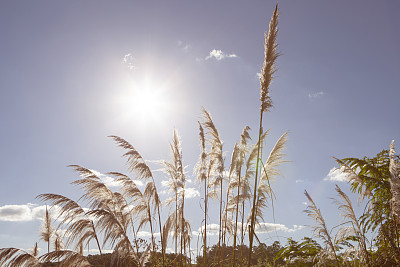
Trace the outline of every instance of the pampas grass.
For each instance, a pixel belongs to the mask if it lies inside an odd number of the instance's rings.
[[[311,226],[313,232],[316,237],[321,238],[326,246],[325,250],[321,252],[326,254],[320,254],[320,258],[330,257],[334,258],[337,266],[340,266],[339,260],[336,253],[336,247],[332,239],[329,231],[327,227],[324,219],[319,208],[318,208],[313,200],[306,190],[304,193],[310,203],[305,211],[307,215],[315,221],[316,225]]]
[[[276,40],[278,31],[278,18],[279,14],[278,9],[277,4],[270,22],[269,27],[268,34],[265,34],[265,58],[264,63],[261,74],[260,83],[261,87],[260,94],[260,99],[261,103],[260,110],[259,133],[258,139],[259,141],[263,132],[262,127],[263,117],[263,113],[267,111],[272,107],[272,103],[271,99],[269,95],[269,89],[273,76],[276,71],[275,62],[279,55],[277,52],[277,44]],[[259,144],[257,151],[256,173],[255,175],[254,188],[251,219],[250,224],[249,242],[249,246],[248,267],[250,267],[251,261],[253,241],[255,221],[256,214],[255,209],[257,197],[258,179],[258,169],[260,157],[260,153],[261,149]]]

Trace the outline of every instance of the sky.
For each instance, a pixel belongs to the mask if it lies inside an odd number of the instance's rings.
[[[117,135],[130,142],[142,155],[152,168],[162,200],[168,197],[162,184],[167,178],[155,161],[170,158],[169,144],[176,128],[182,139],[183,158],[187,173],[188,196],[185,213],[195,235],[201,225],[202,218],[200,185],[196,183],[193,168],[199,156],[198,124],[204,107],[211,115],[222,139],[228,165],[233,147],[245,126],[250,126],[252,139],[256,140],[259,117],[259,75],[264,59],[264,35],[276,3],[272,1],[93,1],[1,1],[0,6],[0,165],[1,169],[0,204],[0,247],[30,248],[38,241],[43,253],[47,245],[40,240],[39,231],[45,203],[34,197],[43,193],[58,193],[77,200],[83,192],[70,183],[80,177],[68,165],[77,164],[104,174],[111,171],[128,172],[122,150],[108,136]],[[347,193],[350,186],[332,169],[337,167],[333,158],[373,156],[390,145],[391,140],[399,140],[398,108],[400,76],[400,18],[397,14],[400,6],[396,1],[307,1],[279,1],[278,70],[270,88],[274,108],[264,115],[264,129],[270,129],[266,150],[270,150],[283,132],[290,131],[286,151],[286,162],[281,166],[282,174],[272,185],[276,198],[273,206],[265,210],[265,229],[259,233],[260,240],[268,245],[277,240],[284,244],[289,236],[297,240],[312,234],[307,226],[314,223],[303,212],[307,205],[304,189],[310,193],[331,228],[339,223],[341,218],[332,200],[336,195],[334,188],[336,183]],[[211,224],[218,224],[218,206],[215,201],[210,208]],[[111,188],[117,189],[109,177],[100,175]],[[197,240],[195,236],[191,248],[196,248]],[[216,236],[210,236],[210,243],[215,242]],[[163,208],[163,215],[167,216],[168,208]]]

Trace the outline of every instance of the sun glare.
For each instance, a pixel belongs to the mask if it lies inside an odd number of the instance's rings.
[[[124,114],[127,115],[129,120],[134,120],[142,124],[159,123],[168,115],[170,107],[165,87],[150,80],[145,80],[143,81],[137,82],[127,85],[125,92],[121,97],[121,101],[124,110]]]

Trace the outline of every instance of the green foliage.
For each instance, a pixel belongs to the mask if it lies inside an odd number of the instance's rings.
[[[302,242],[298,242],[290,238],[288,240],[288,244],[279,251],[276,256],[275,260],[283,260],[286,266],[313,266],[314,257],[321,251],[321,247],[314,239],[307,237],[303,237]]]
[[[359,178],[350,181],[352,192],[357,193],[366,198],[368,204],[364,213],[360,218],[360,223],[364,225],[366,231],[374,231],[378,234],[374,240],[374,246],[376,249],[373,254],[373,258],[375,262],[394,262],[398,263],[400,259],[399,246],[399,229],[394,219],[391,208],[391,204],[392,194],[389,180],[390,176],[389,165],[390,159],[388,150],[384,150],[372,158],[365,157],[361,159],[355,158],[346,158],[341,160],[342,166],[347,165]],[[395,160],[398,165],[399,162],[399,155],[395,155]]]

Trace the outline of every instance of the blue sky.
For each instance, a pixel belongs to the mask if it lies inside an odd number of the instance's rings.
[[[276,3],[271,1],[89,1],[2,1],[0,5],[0,33],[2,41],[0,48],[0,162],[1,170],[0,203],[0,247],[30,248],[39,238],[40,215],[45,204],[34,198],[40,193],[59,193],[77,200],[82,192],[69,183],[79,178],[67,165],[76,164],[105,173],[111,171],[128,172],[121,151],[107,135],[119,135],[134,145],[146,160],[152,161],[169,158],[169,144],[175,127],[182,137],[184,163],[187,167],[187,178],[193,180],[188,185],[194,194],[188,201],[190,208],[185,211],[194,231],[201,227],[199,185],[195,183],[192,169],[199,155],[198,126],[202,105],[210,112],[223,140],[228,165],[232,149],[245,125],[251,126],[251,137],[256,140],[260,89],[258,77],[264,56],[264,34]],[[335,165],[333,158],[372,156],[389,147],[390,141],[399,137],[398,108],[400,76],[400,19],[397,15],[400,5],[394,1],[286,1],[279,3],[280,12],[278,42],[281,56],[278,60],[278,71],[271,87],[271,95],[275,108],[264,116],[264,129],[272,129],[267,141],[269,150],[284,131],[291,131],[286,151],[288,162],[281,167],[283,175],[273,185],[276,194],[274,222],[271,209],[266,211],[265,222],[279,224],[276,231],[260,235],[262,241],[268,244],[278,239],[283,243],[292,235],[296,240],[311,233],[304,225],[313,224],[304,213],[306,199],[303,193],[305,188],[318,204],[331,227],[341,219],[330,197],[335,197],[334,182],[324,180]],[[162,192],[161,181],[166,179],[165,175],[156,171],[155,177]],[[344,189],[348,189],[347,183],[337,182]],[[154,171],[160,167],[150,162]],[[42,240],[39,245],[44,249],[46,245]],[[217,203],[211,208],[217,212]]]

